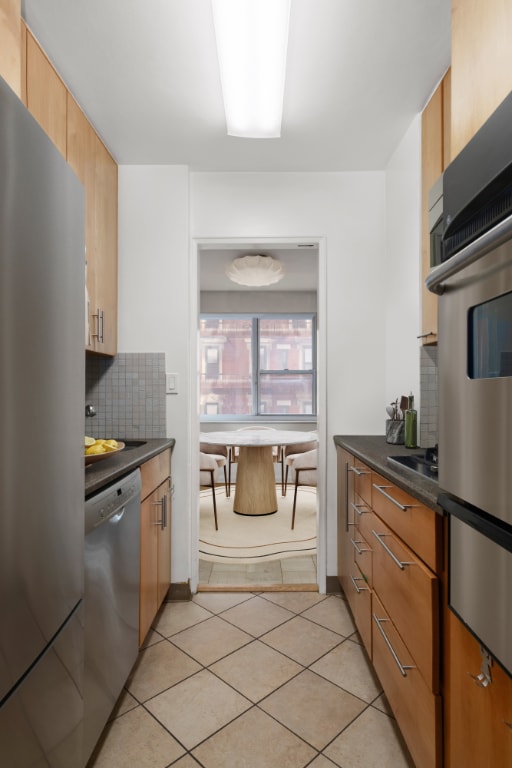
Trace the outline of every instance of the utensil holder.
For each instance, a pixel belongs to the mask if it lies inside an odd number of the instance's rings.
[[[386,442],[392,444],[404,444],[404,420],[399,420],[387,419],[386,422]]]

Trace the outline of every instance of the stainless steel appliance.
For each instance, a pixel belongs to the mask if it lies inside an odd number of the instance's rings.
[[[88,760],[138,655],[139,598],[139,555],[141,475],[138,469],[85,500],[85,668],[84,691],[84,763]]]
[[[434,267],[442,262],[442,239],[444,227],[443,214],[443,175],[435,183],[429,191],[428,199],[429,211],[430,252],[430,266]]]
[[[83,596],[83,509],[84,487],[83,442],[84,367],[84,190],[65,161],[8,85],[0,78],[0,400],[2,407],[0,426],[0,761],[3,766],[79,768],[82,756]]]
[[[451,516],[450,525],[449,594],[450,605],[492,655],[512,674],[512,473],[509,466],[512,453],[512,146],[510,139],[512,120],[512,92],[444,173],[444,223],[442,263],[433,270],[427,279],[427,286],[439,294],[439,448],[440,452],[439,483],[444,492],[439,502]]]

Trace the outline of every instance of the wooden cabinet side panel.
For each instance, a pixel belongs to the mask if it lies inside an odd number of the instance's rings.
[[[0,0],[0,75],[18,96],[21,96],[21,0]]]
[[[67,134],[66,122],[67,118],[67,90],[64,84],[42,50],[33,37],[29,30],[27,30],[26,66],[27,70],[27,106],[29,110],[65,158],[67,154],[66,148]]]
[[[452,32],[451,36],[452,76],[452,111],[451,120],[452,158],[458,154],[512,89],[512,46],[510,42],[510,31],[512,27],[512,4],[503,0],[452,0]]]
[[[422,334],[429,334],[423,338],[423,343],[431,343],[437,341],[437,297],[424,288],[425,280],[430,270],[430,241],[428,193],[443,171],[443,132],[442,128],[443,110],[442,83],[440,84],[422,113],[421,124],[422,138],[421,143],[422,149],[421,166],[422,170],[421,189],[421,235],[422,315]]]
[[[338,559],[337,566],[338,579],[345,594],[348,594],[348,585],[350,569],[353,562],[353,554],[350,541],[351,533],[349,510],[354,497],[353,484],[353,473],[349,471],[349,467],[353,466],[354,457],[338,445],[337,450],[337,552]]]

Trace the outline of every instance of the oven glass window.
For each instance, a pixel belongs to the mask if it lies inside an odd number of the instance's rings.
[[[512,291],[484,303],[471,308],[468,314],[468,376],[472,379],[482,379],[512,376]]]

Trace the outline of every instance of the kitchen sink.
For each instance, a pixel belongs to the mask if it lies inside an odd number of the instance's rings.
[[[120,441],[123,442],[125,446],[124,450],[135,449],[133,448],[138,448],[145,445],[147,441],[143,440],[133,439],[125,439]]]
[[[437,454],[428,448],[425,452],[421,453],[407,455],[393,456],[387,456],[389,462],[396,463],[428,478],[437,480],[438,474]]]

